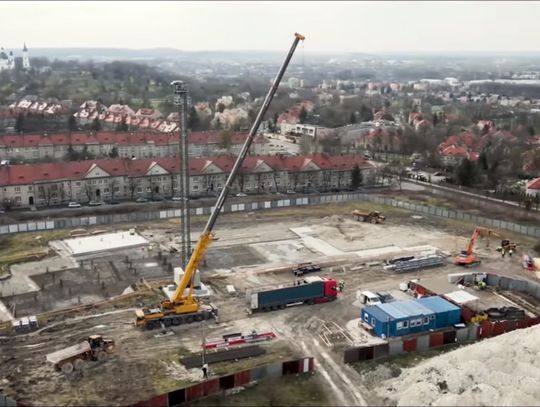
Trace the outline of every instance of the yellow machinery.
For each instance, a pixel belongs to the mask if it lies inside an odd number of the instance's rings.
[[[217,317],[217,309],[212,305],[202,305],[193,295],[193,288],[192,279],[211,241],[216,239],[212,231],[229,191],[256,134],[266,112],[272,100],[297,46],[299,42],[306,38],[296,32],[294,41],[274,81],[252,126],[248,135],[214,207],[209,219],[201,235],[186,267],[183,276],[170,300],[163,300],[159,306],[154,308],[147,307],[136,310],[135,325],[144,329],[152,329],[161,325],[165,326],[178,325],[209,319]]]

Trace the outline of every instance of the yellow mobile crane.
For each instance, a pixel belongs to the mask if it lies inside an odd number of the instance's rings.
[[[212,305],[202,305],[193,295],[193,288],[192,279],[213,237],[212,231],[232,184],[247,153],[285,72],[299,42],[306,38],[295,32],[295,38],[290,50],[278,72],[246,139],[215,205],[208,221],[199,239],[187,265],[183,276],[170,300],[163,300],[159,306],[152,308],[146,307],[136,310],[135,325],[144,329],[153,329],[163,324],[164,326],[179,325],[196,321],[200,321],[217,317],[217,309]],[[184,294],[189,285],[188,293]]]

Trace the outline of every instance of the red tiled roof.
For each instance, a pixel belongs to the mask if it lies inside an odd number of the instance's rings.
[[[70,144],[75,145],[98,144],[131,145],[152,143],[158,145],[163,145],[171,143],[177,143],[179,140],[178,132],[173,133],[129,132],[108,132],[86,133],[75,132],[73,133],[63,133],[47,135],[8,135],[0,136],[0,146],[4,145],[8,147],[17,148],[28,147],[40,145],[66,145]],[[189,134],[189,144],[216,144],[221,143],[221,137],[219,132],[194,132]],[[247,133],[233,133],[231,139],[231,144],[242,144],[247,136]],[[270,142],[262,136],[257,136],[253,142],[258,144],[262,143]]]
[[[5,185],[22,185],[56,180],[69,179],[75,180],[84,178],[93,168],[97,167],[114,176],[130,176],[134,177],[146,175],[150,168],[157,164],[171,173],[179,173],[180,159],[172,157],[173,158],[139,159],[135,160],[123,159],[108,159],[35,164],[13,165],[0,167],[0,184]],[[361,168],[372,168],[370,164],[359,155],[339,155],[333,156],[321,154],[317,155],[292,157],[274,156],[247,156],[242,167],[246,172],[250,172],[264,163],[274,170],[303,171],[309,163],[315,164],[318,168],[333,170],[351,170],[356,164]],[[201,174],[211,163],[225,172],[229,172],[234,164],[236,157],[229,155],[214,157],[190,158],[189,163],[189,168],[192,175]]]
[[[539,189],[540,191],[540,178],[537,178],[533,180],[527,185],[527,189]]]

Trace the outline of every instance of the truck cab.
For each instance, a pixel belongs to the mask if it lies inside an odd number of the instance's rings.
[[[302,276],[309,273],[321,271],[321,267],[318,265],[314,264],[310,262],[305,262],[307,263],[302,263],[298,264],[294,269],[293,267],[292,273],[296,276]]]

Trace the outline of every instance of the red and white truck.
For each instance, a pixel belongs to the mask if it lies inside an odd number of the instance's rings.
[[[278,286],[266,287],[246,291],[246,300],[248,304],[248,311],[251,312],[275,310],[298,304],[313,304],[326,302],[336,300],[338,293],[336,280],[317,276],[309,276],[299,280]]]

